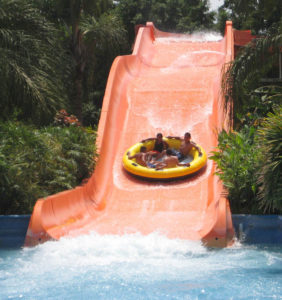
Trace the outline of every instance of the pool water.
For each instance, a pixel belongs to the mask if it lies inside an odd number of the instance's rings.
[[[137,235],[113,236],[109,235],[101,236],[93,233],[72,239],[64,238],[59,241],[48,242],[33,248],[0,250],[0,299],[152,299],[282,299],[282,246],[252,245],[244,245],[237,242],[233,247],[224,249],[207,249],[197,242],[178,240],[171,240],[156,233],[146,236]]]

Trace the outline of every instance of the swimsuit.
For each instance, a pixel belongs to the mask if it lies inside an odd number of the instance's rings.
[[[147,166],[150,168],[155,168],[157,166],[149,162],[148,164],[147,162]]]
[[[159,143],[155,142],[155,144],[153,150],[158,152],[161,153],[163,151],[164,147],[164,143],[163,142]]]
[[[183,160],[184,158],[185,160],[185,156],[179,151],[175,149],[171,149],[174,156],[177,156],[179,161]]]

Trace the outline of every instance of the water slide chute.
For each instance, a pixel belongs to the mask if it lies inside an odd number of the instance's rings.
[[[215,149],[217,142],[216,131],[225,124],[220,95],[221,71],[225,63],[233,59],[233,39],[232,22],[227,22],[224,37],[216,40],[196,39],[189,35],[167,33],[157,30],[151,22],[138,30],[132,55],[117,57],[112,65],[107,84],[99,123],[97,144],[99,151],[99,158],[93,175],[85,185],[38,200],[35,205],[26,236],[25,245],[30,246],[52,239],[57,240],[64,236],[76,236],[94,231],[100,234],[108,234],[119,235],[135,233],[146,235],[157,232],[171,238],[200,241],[209,246],[220,247],[228,246],[232,241],[234,234],[229,203],[223,195],[222,183],[215,174],[215,163],[208,159],[205,169],[191,178],[169,182],[154,182],[138,180],[125,171],[122,164],[123,153],[137,141],[149,137],[155,136],[157,132],[161,132],[166,136],[182,135],[187,131],[191,132],[192,139],[206,150],[207,154]]]

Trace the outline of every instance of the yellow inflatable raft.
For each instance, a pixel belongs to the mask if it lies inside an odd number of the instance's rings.
[[[123,165],[126,170],[131,173],[135,175],[148,178],[163,179],[176,178],[185,176],[196,172],[205,166],[207,161],[207,157],[206,153],[202,147],[198,145],[197,146],[201,149],[202,155],[200,156],[198,151],[193,147],[189,154],[191,157],[190,166],[177,166],[173,168],[166,168],[159,170],[152,168],[148,168],[136,163],[135,159],[129,159],[129,156],[133,156],[140,151],[140,147],[145,146],[148,151],[152,150],[154,146],[154,141],[147,141],[143,143],[138,143],[132,146],[127,150],[123,156]],[[162,139],[168,143],[170,148],[179,149],[181,142],[181,140],[164,138]]]

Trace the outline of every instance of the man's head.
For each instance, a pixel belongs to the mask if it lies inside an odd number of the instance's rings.
[[[184,140],[186,141],[190,141],[191,137],[191,134],[188,132],[187,131],[184,135]]]
[[[140,151],[141,152],[145,153],[147,149],[145,146],[141,146]]]
[[[162,133],[158,133],[156,136],[157,140],[160,141],[161,141],[163,137]]]

